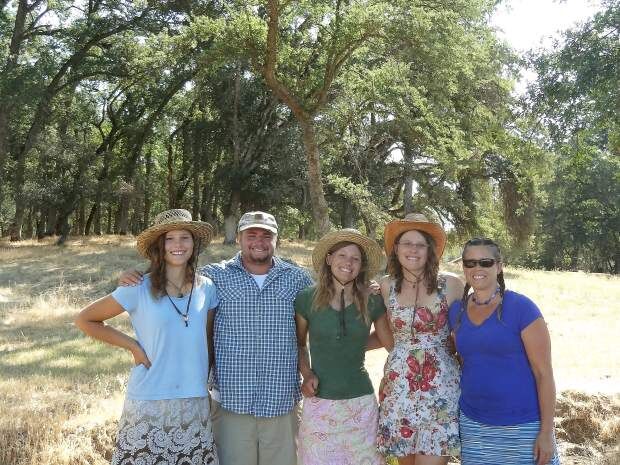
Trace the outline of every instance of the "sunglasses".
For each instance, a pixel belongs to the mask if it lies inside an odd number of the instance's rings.
[[[500,261],[490,258],[484,258],[479,260],[471,259],[463,259],[462,261],[464,268],[473,268],[478,265],[484,268],[490,268]]]

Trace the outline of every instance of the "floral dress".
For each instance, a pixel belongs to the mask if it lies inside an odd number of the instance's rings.
[[[437,296],[431,308],[423,307],[405,307],[398,304],[393,281],[390,286],[389,303],[387,311],[394,337],[395,347],[386,360],[383,379],[379,391],[380,410],[379,415],[378,446],[381,453],[398,457],[416,454],[443,456],[458,455],[460,451],[458,422],[459,378],[458,364],[448,349],[449,328],[447,323],[448,317],[448,307],[446,297],[446,279],[440,275]]]

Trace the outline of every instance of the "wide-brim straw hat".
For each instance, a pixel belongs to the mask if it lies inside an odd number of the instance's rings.
[[[177,230],[181,229],[191,231],[196,239],[200,240],[202,246],[206,245],[210,242],[213,235],[213,229],[211,225],[205,222],[199,221],[193,221],[190,212],[184,209],[173,209],[162,212],[155,217],[151,226],[138,235],[137,240],[137,250],[144,257],[149,258],[148,250],[151,245],[160,235],[172,230]]]
[[[358,245],[363,251],[366,256],[368,267],[368,276],[372,277],[381,269],[383,262],[383,252],[378,244],[373,240],[360,233],[358,230],[348,228],[330,232],[325,235],[319,240],[314,249],[312,255],[312,260],[314,269],[317,273],[325,261],[328,251],[335,245],[341,242],[350,242]]]
[[[384,241],[385,251],[388,257],[389,257],[393,250],[395,241],[398,236],[403,233],[412,230],[416,230],[425,232],[433,238],[436,248],[436,254],[439,259],[442,256],[447,242],[447,236],[443,228],[440,224],[429,221],[424,214],[418,213],[411,213],[406,215],[403,220],[395,220],[386,224],[384,231]]]

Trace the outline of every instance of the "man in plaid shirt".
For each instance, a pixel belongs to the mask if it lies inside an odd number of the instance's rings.
[[[212,279],[216,286],[220,303],[215,313],[214,334],[217,388],[212,389],[212,414],[215,438],[221,465],[294,465],[296,461],[295,439],[297,428],[297,405],[301,397],[297,361],[297,346],[294,313],[294,300],[298,292],[313,283],[306,271],[275,256],[278,227],[273,215],[262,212],[248,212],[241,217],[238,227],[238,240],[241,251],[230,260],[205,266],[201,272]]]

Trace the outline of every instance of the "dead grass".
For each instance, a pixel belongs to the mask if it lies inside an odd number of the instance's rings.
[[[0,241],[0,465],[65,465],[109,463],[117,422],[122,406],[124,386],[131,360],[128,354],[84,338],[71,324],[72,316],[84,304],[113,290],[121,270],[136,267],[144,269],[145,263],[134,250],[135,242],[131,237],[104,236],[96,238],[73,238],[63,247],[55,247],[52,238],[42,242],[28,241],[15,245]],[[620,279],[613,276],[507,269],[508,287],[525,293],[540,305],[550,326],[554,349],[554,366],[559,389],[573,388],[559,396],[556,423],[563,464],[620,465],[620,367],[616,337],[620,329]],[[312,243],[282,242],[278,253],[310,268]],[[216,261],[231,257],[236,251],[235,247],[216,245],[209,248],[201,262]],[[378,383],[385,358],[385,351],[374,351],[368,358],[368,369],[374,382]],[[121,315],[114,323],[128,329],[127,319]]]

